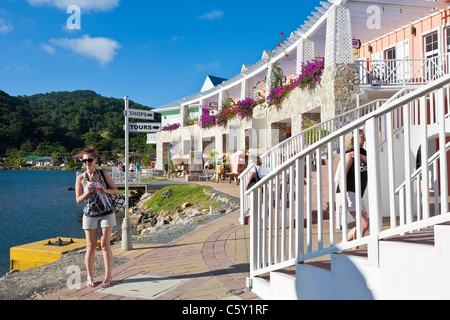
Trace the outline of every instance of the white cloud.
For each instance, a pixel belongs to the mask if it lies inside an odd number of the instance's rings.
[[[195,67],[199,70],[214,69],[215,69],[220,67],[219,63],[215,62],[209,62],[211,63],[198,64],[197,63]]]
[[[59,8],[59,9],[66,10],[69,6],[74,5],[78,5],[82,10],[91,11],[106,11],[111,10],[115,8],[119,5],[120,0],[27,0],[30,5],[35,6],[39,6],[46,5]]]
[[[100,66],[104,66],[108,63],[112,61],[117,52],[122,46],[116,41],[112,39],[101,37],[92,38],[88,35],[84,35],[83,37],[76,39],[66,39],[62,38],[56,39],[51,39],[50,42],[53,46],[64,48],[72,51],[75,53],[85,57],[96,59],[99,63]]]
[[[173,42],[181,40],[189,39],[189,37],[187,36],[172,36],[170,39],[171,42]]]
[[[0,32],[1,34],[5,34],[11,32],[14,28],[12,24],[5,22],[1,17],[0,20]]]
[[[56,50],[53,46],[46,44],[42,44],[41,46],[40,44],[40,49],[41,49],[52,55],[55,54]]]
[[[214,20],[219,19],[223,17],[223,11],[215,10],[210,12],[209,12],[201,16],[197,17],[197,19],[206,20]]]
[[[15,62],[11,64],[8,64],[8,66],[3,66],[2,71],[5,72],[27,72],[25,73],[31,72],[31,69],[28,64],[24,63],[19,63]]]

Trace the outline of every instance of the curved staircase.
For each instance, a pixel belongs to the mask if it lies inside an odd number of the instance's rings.
[[[448,199],[448,183],[447,152],[450,148],[450,143],[446,143],[446,137],[449,133],[450,77],[446,76],[385,104],[323,137],[313,144],[303,146],[291,157],[278,162],[271,161],[270,173],[249,190],[240,194],[247,197],[250,220],[250,288],[263,299],[446,299],[450,296],[445,272],[450,266],[450,252],[447,248],[450,238],[450,220],[449,203],[439,199]],[[357,239],[347,240],[347,233],[351,227],[345,203],[337,211],[334,179],[337,169],[344,176],[344,168],[336,166],[345,156],[345,136],[350,133],[357,134],[359,129],[365,129],[369,185],[366,193],[370,230],[363,236],[361,230],[361,206],[357,201],[356,221]],[[417,145],[421,147],[420,161],[423,165],[415,170],[415,152]],[[437,152],[429,154],[429,140],[438,138]],[[360,182],[358,177],[355,182],[358,193]],[[359,150],[359,142],[355,141],[354,149]],[[359,161],[359,152],[355,152],[355,161]],[[341,189],[346,190],[345,178]],[[351,250],[359,246],[361,250]]]

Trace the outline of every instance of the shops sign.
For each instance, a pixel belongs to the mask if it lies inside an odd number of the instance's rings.
[[[130,118],[141,119],[150,120],[154,120],[154,112],[144,110],[132,109],[128,109],[128,117]]]

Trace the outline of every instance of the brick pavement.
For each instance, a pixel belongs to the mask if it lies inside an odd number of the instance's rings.
[[[113,286],[107,290],[103,290],[99,286],[104,276],[94,279],[96,286],[92,288],[85,287],[83,283],[80,289],[65,289],[41,298],[47,300],[81,299],[108,300],[138,300],[142,299],[161,300],[260,300],[259,296],[247,291],[245,285],[246,279],[249,275],[249,226],[238,224],[239,210],[207,224],[166,244],[136,244],[131,251],[122,252],[120,244],[113,246],[113,252],[115,256],[129,258],[127,262],[113,269]],[[126,282],[143,285],[147,281],[155,281],[159,284],[164,284],[164,280],[178,280],[179,285],[155,296],[144,292],[139,295],[114,293],[114,287]],[[235,195],[239,195],[238,185],[226,183],[217,184],[209,182],[201,184],[212,185],[215,189]],[[244,292],[239,295],[228,295],[228,291],[238,289]],[[102,259],[100,251],[96,259]]]

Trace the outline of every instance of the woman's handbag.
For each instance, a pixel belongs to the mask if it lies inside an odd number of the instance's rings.
[[[112,204],[113,209],[114,207],[114,212],[118,212],[123,206],[124,200],[125,199],[124,195],[118,194],[112,195],[104,193],[109,197],[109,198]],[[102,178],[105,183],[107,187],[107,189],[110,189],[110,186],[108,184],[103,172],[103,169],[100,171]]]

